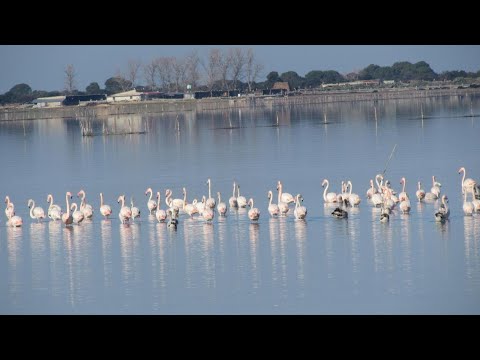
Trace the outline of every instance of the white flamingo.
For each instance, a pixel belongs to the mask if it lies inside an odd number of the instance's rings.
[[[105,204],[104,203],[103,197],[103,193],[100,193],[100,212],[102,216],[106,219],[112,214],[112,210],[110,206]]]
[[[352,193],[353,186],[351,181],[349,179],[348,183],[350,191],[349,194],[349,202],[351,206],[357,206],[360,204],[361,200],[360,196],[358,194],[354,193]]]
[[[465,189],[472,187],[472,190],[475,185],[476,185],[476,181],[471,178],[469,178],[465,179],[466,175],[466,172],[465,167],[461,167],[458,171],[459,175],[462,171],[463,173],[462,181],[461,185],[462,189],[462,195],[465,191]]]
[[[225,203],[223,202],[221,202],[221,196],[220,192],[217,192],[218,200],[217,210],[220,216],[225,216],[227,211],[227,207]]]
[[[399,208],[404,214],[408,214],[410,212],[411,208],[410,199],[409,201],[408,194],[406,198],[406,199],[400,202]]]
[[[323,197],[325,203],[336,203],[337,201],[337,194],[333,192],[327,193],[329,186],[329,181],[326,179],[324,179],[322,183],[322,187],[326,188],[324,190]]]
[[[467,191],[464,191],[464,197],[463,210],[465,215],[470,216],[472,215],[474,210],[474,206],[472,202],[467,202]]]
[[[132,214],[131,209],[127,206],[125,206],[125,195],[120,195],[117,200],[117,204],[121,202],[121,206],[119,214],[119,218],[123,225],[126,221],[127,223],[132,216]]]
[[[286,216],[289,210],[289,208],[288,204],[282,201],[281,198],[281,193],[282,195],[281,188],[281,184],[277,184],[278,198],[277,202],[279,207],[280,213],[282,216]]]
[[[43,208],[39,207],[35,207],[35,203],[33,199],[29,199],[28,202],[28,206],[30,210],[30,217],[33,219],[37,219],[38,222],[40,222],[40,219],[44,219],[45,218],[45,214]]]
[[[6,223],[6,226],[15,227],[19,227],[23,225],[23,221],[21,217],[16,215],[13,215],[14,213],[13,209],[9,214],[8,219]],[[7,210],[9,207],[13,207],[13,203],[9,203],[9,205],[7,205]]]
[[[405,177],[402,177],[400,183],[401,184],[403,184],[402,192],[399,194],[398,198],[400,202],[401,202],[407,199],[408,196],[406,192],[405,193],[406,181]]]
[[[149,187],[145,192],[145,195],[149,195],[147,194],[150,193],[149,199],[147,202],[147,207],[149,211],[150,214],[155,210],[157,209],[157,205],[154,200],[152,200],[153,193],[152,188]]]
[[[77,197],[81,197],[80,211],[83,213],[85,218],[89,219],[93,217],[93,213],[94,213],[93,207],[89,204],[86,203],[86,195],[84,190],[82,189],[77,193]]]
[[[371,199],[372,195],[378,192],[376,188],[375,188],[373,183],[373,179],[371,179],[370,182],[370,188],[367,190],[366,195],[367,199]]]
[[[432,184],[433,184],[431,189],[431,193],[432,193],[438,197],[436,198],[440,197],[441,188],[441,184],[440,183],[436,181],[434,174],[432,177]]]
[[[166,220],[167,216],[166,211],[162,209],[161,210],[161,205],[160,196],[161,198],[160,192],[157,192],[157,209],[155,214],[156,218],[159,222],[163,222]]]
[[[450,210],[447,204],[448,203],[448,199],[446,195],[443,195],[442,198],[442,203],[439,208],[437,212],[435,213],[435,217],[436,221],[443,222],[445,222],[448,218],[450,214]]]
[[[63,214],[62,215],[62,221],[66,226],[72,224],[73,222],[73,217],[70,212],[69,199],[69,198],[71,199],[72,198],[72,194],[70,192],[66,192],[66,206],[67,212]]]
[[[206,183],[207,185],[208,183],[208,197],[206,201],[206,206],[207,206],[212,209],[215,208],[216,203],[214,198],[211,197],[211,179],[209,178]]]
[[[196,213],[198,213],[199,212],[196,205],[197,204],[197,200],[195,199],[190,205],[187,201],[187,192],[185,187],[183,188],[184,198],[184,204],[183,211],[191,217]]]
[[[425,189],[424,191],[421,187],[421,183],[419,180],[417,184],[418,186],[418,190],[416,192],[416,196],[419,201],[422,201],[425,197],[426,196]]]
[[[231,208],[237,208],[238,206],[237,197],[235,196],[236,184],[234,181],[233,186],[233,192],[232,197],[229,198],[229,204]]]
[[[273,204],[272,202],[273,198],[273,194],[271,190],[269,192],[268,190],[268,195],[269,203],[268,210],[271,216],[277,216],[280,214],[280,210],[277,204]]]
[[[7,219],[9,219],[15,215],[14,206],[14,205],[10,200],[9,196],[6,196],[5,200],[6,206],[5,213],[7,217]]]
[[[72,203],[70,207],[70,211],[71,210],[74,212],[72,213],[73,221],[76,225],[77,224],[81,223],[85,218],[84,213],[78,210],[77,209],[77,205],[76,203]]]
[[[245,197],[244,196],[240,196],[240,185],[237,184],[237,202],[239,207],[244,208],[247,206],[247,201]]]
[[[171,199],[172,194],[172,190],[168,189],[167,189],[165,194],[166,198],[165,201],[168,207],[176,207],[179,209],[183,209],[184,205],[183,199]]]
[[[287,204],[296,202],[295,201],[295,198],[289,193],[284,193],[283,190],[283,186],[280,180],[277,183],[277,188],[279,189],[281,201]]]
[[[49,203],[49,206],[47,212],[48,217],[52,219],[52,220],[56,220],[61,219],[61,215],[62,213],[61,208],[60,206],[53,203],[53,198],[52,194],[48,194],[47,199],[47,203]]]
[[[260,213],[259,209],[254,207],[253,198],[250,198],[248,202],[249,207],[250,205],[250,210],[248,211],[248,215],[249,219],[254,221],[258,221],[259,217],[260,217]]]
[[[133,199],[131,196],[131,207],[130,207],[132,215],[131,217],[133,222],[134,222],[135,218],[141,217],[140,216],[141,213],[139,208],[135,206],[134,205]]]
[[[297,194],[296,199],[296,203],[294,211],[294,215],[296,219],[305,219],[305,218],[307,214],[307,210],[305,206],[300,206],[300,202],[303,202],[304,198],[300,195],[302,194]]]
[[[210,207],[206,206],[206,201],[204,204],[204,208],[201,214],[205,221],[210,222],[214,219],[214,212]],[[202,201],[203,203],[203,198]]]

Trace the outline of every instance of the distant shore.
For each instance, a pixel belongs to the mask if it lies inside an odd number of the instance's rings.
[[[381,100],[410,99],[443,96],[460,96],[480,94],[480,88],[467,88],[463,89],[434,89],[430,90],[400,89],[382,89],[370,91],[344,92],[333,92],[328,91],[294,96],[248,96],[225,98],[185,99],[177,100],[155,100],[135,102],[127,102],[107,104],[100,104],[93,106],[69,106],[45,108],[0,108],[0,121],[34,120],[39,119],[68,118],[80,118],[103,117],[115,115],[173,113],[177,112],[223,110],[237,108],[270,107],[280,105],[303,105],[322,104],[340,102],[370,101]]]

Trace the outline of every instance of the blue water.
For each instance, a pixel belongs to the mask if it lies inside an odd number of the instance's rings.
[[[0,196],[9,195],[24,223],[22,228],[8,228],[3,210],[0,223],[0,314],[424,314],[480,314],[480,215],[463,216],[459,167],[466,166],[468,176],[480,181],[480,117],[464,117],[469,114],[480,115],[480,98],[455,96],[423,99],[262,108],[225,111],[186,112],[178,114],[113,116],[91,120],[96,135],[105,127],[111,132],[148,130],[146,134],[82,137],[78,119],[38,120],[0,123],[0,153],[1,159]],[[252,199],[261,212],[259,223],[251,223],[245,210],[229,210],[226,219],[216,216],[212,224],[182,215],[177,230],[169,229],[147,212],[145,190],[150,187],[162,193],[162,209],[166,209],[164,191],[172,188],[175,199],[181,197],[182,186],[187,188],[188,201],[208,194],[207,179],[212,179],[212,193],[221,192],[223,201],[228,203],[234,179],[241,187],[241,194]],[[383,171],[394,144],[398,144],[385,172],[395,191],[401,192],[400,179],[405,175],[412,206],[410,215],[392,214],[388,224],[379,223],[379,209],[373,209],[365,196],[371,178]],[[75,196],[80,189],[86,190],[87,200],[95,209],[93,220],[69,227],[49,221],[38,223],[28,216],[27,200],[31,198],[46,211],[49,192],[64,210],[66,190]],[[349,209],[349,220],[332,218],[330,207],[324,207],[322,179],[330,179],[330,191],[338,192],[341,180],[351,180],[362,201],[358,209]],[[267,192],[271,189],[277,202],[276,182],[281,179],[285,192],[302,194],[308,211],[306,222],[293,219],[293,204],[287,218],[269,217]],[[432,174],[442,183],[442,192],[449,196],[450,221],[443,225],[435,222],[433,215],[439,203],[417,203],[415,196],[417,180],[429,192]],[[132,196],[142,213],[133,225],[119,223],[117,197],[123,193],[129,203]],[[114,211],[110,220],[104,220],[99,213],[99,192]]]

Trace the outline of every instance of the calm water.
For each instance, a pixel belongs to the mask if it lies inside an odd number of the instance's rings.
[[[468,177],[480,179],[480,117],[464,117],[470,114],[480,114],[480,97],[448,97],[426,99],[285,107],[173,115],[112,117],[93,121],[94,132],[101,133],[103,126],[112,132],[147,129],[147,134],[82,138],[77,119],[43,120],[0,124],[0,147],[1,161],[0,196],[9,195],[25,224],[20,228],[7,228],[3,208],[0,224],[0,314],[202,314],[259,314],[480,314],[480,215],[464,217],[458,168],[465,165]],[[250,223],[245,210],[229,211],[226,218],[215,217],[212,225],[182,215],[176,232],[147,214],[145,190],[161,191],[163,210],[165,189],[172,188],[175,198],[181,197],[181,187],[187,187],[189,202],[209,193],[205,182],[210,176],[214,194],[219,190],[227,203],[235,179],[241,186],[241,194],[253,198],[262,215],[258,223]],[[364,197],[371,178],[383,170],[394,144],[398,144],[385,175],[400,193],[399,179],[405,175],[412,204],[411,215],[392,214],[389,224],[379,223],[379,214]],[[28,214],[27,199],[32,198],[46,210],[48,193],[65,209],[65,191],[75,194],[83,188],[95,210],[94,219],[67,228],[59,222],[36,223]],[[321,182],[328,177],[332,191],[339,191],[340,181],[350,179],[362,200],[358,209],[352,209],[348,220],[333,218],[323,203]],[[267,190],[275,190],[277,180],[282,180],[286,192],[303,195],[308,212],[307,221],[295,221],[292,210],[287,218],[270,218],[267,209]],[[416,181],[421,180],[428,192],[435,174],[450,202],[451,220],[443,225],[436,223],[433,215],[439,204],[416,203]],[[117,198],[121,193],[133,198],[143,213],[133,225],[119,223]],[[99,191],[115,212],[110,220],[102,220],[99,211]],[[378,121],[374,116],[374,104],[377,108]],[[427,119],[420,119],[422,109]]]

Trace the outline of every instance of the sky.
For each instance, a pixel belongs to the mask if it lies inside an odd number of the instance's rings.
[[[270,70],[281,73],[287,71],[295,71],[302,76],[312,70],[335,70],[343,74],[360,70],[370,64],[389,66],[398,61],[407,61],[411,62],[426,61],[436,73],[448,70],[480,71],[480,45],[268,45],[219,45],[46,45],[0,45],[0,94],[6,92],[16,84],[25,83],[31,86],[33,90],[60,90],[64,89],[65,75],[64,70],[68,64],[73,64],[76,74],[77,89],[82,90],[92,82],[98,82],[102,89],[106,80],[120,71],[125,71],[129,59],[140,59],[144,64],[156,57],[167,56],[182,57],[194,49],[198,50],[200,55],[206,55],[209,49],[214,48],[226,49],[234,47],[253,48],[257,58],[264,66],[264,72],[259,80],[263,81]]]

